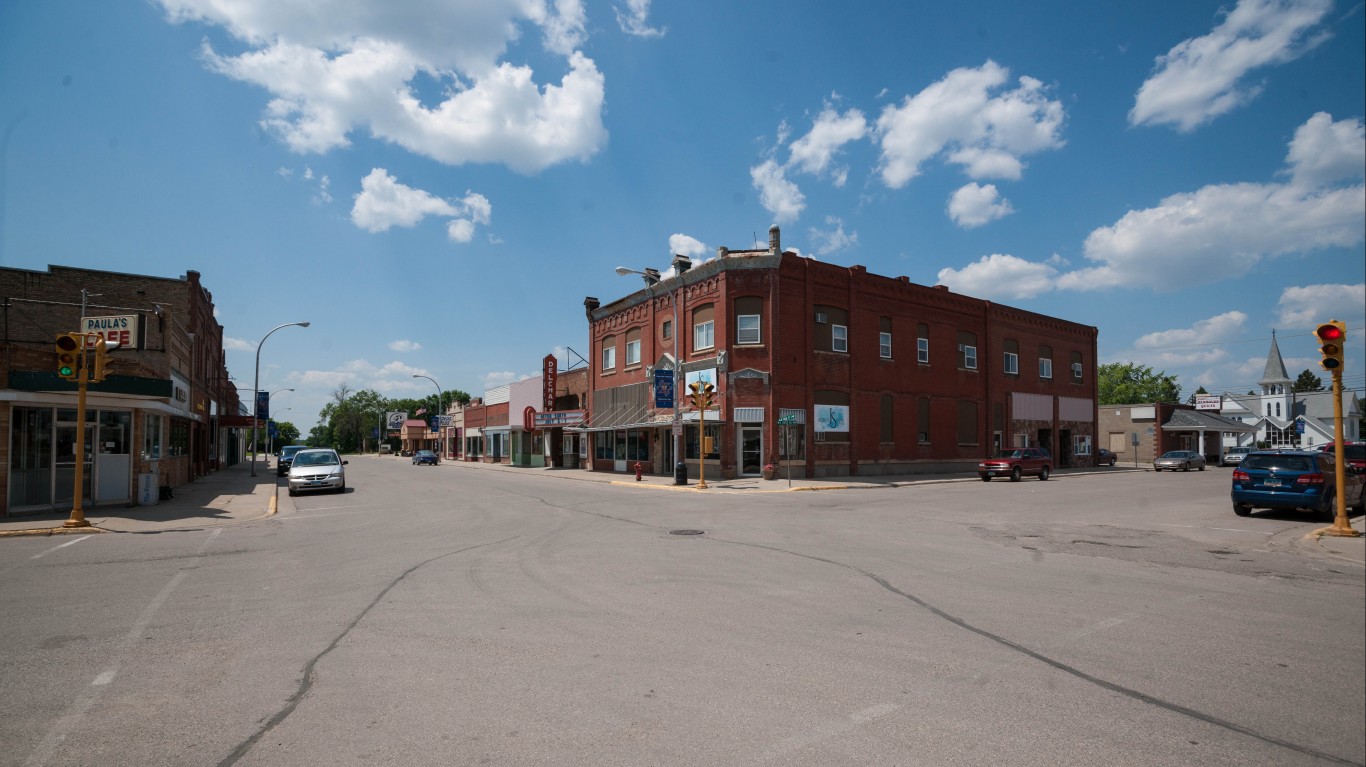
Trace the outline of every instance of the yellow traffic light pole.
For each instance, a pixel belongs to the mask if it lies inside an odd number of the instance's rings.
[[[75,371],[78,389],[78,397],[77,434],[75,446],[75,461],[73,506],[69,519],[63,523],[63,528],[78,528],[91,526],[90,522],[84,517],[83,502],[87,383],[86,348],[85,343],[86,333],[71,334],[79,337],[80,342]]]
[[[1356,537],[1362,534],[1352,528],[1346,510],[1345,479],[1345,449],[1343,435],[1342,389],[1342,370],[1346,337],[1346,324],[1337,320],[1331,320],[1318,326],[1314,334],[1320,342],[1321,366],[1331,374],[1334,411],[1335,448],[1334,453],[1335,495],[1336,511],[1333,526],[1324,530],[1325,535],[1343,537]]]

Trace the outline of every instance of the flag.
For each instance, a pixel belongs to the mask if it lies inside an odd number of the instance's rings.
[[[420,416],[426,413],[427,409],[424,407],[419,409],[413,414],[416,416]]]

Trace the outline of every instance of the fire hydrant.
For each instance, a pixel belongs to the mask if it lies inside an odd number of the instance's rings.
[[[635,477],[636,481],[642,481],[642,466],[641,462],[637,461],[634,465]]]

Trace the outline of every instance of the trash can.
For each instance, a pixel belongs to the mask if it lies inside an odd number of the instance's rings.
[[[138,475],[138,501],[139,505],[156,505],[159,499],[159,488],[157,482],[157,474],[151,473],[147,473]]]

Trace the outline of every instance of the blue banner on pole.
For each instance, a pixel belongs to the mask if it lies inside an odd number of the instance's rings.
[[[654,374],[655,408],[673,408],[675,404],[674,370],[669,369],[655,369]]]
[[[439,431],[439,417],[433,416],[430,420],[430,431],[435,432]]]
[[[260,420],[265,420],[269,418],[269,392],[262,390],[256,392],[256,418]]]

